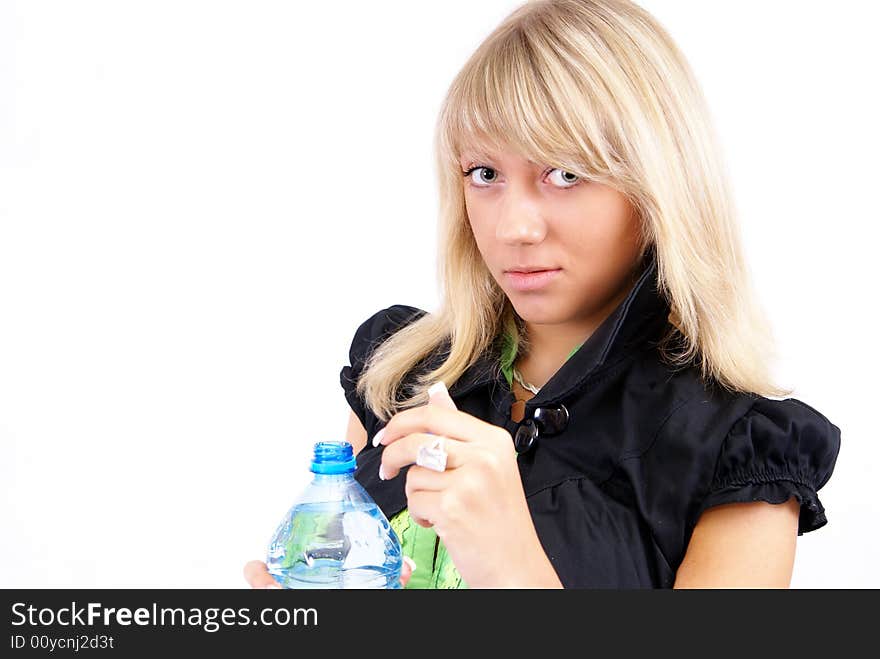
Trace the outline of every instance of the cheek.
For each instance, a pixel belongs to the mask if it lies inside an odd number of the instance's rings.
[[[571,245],[573,250],[601,253],[611,250],[630,242],[631,234],[630,224],[611,218],[603,218],[593,217],[587,222],[572,224],[567,232],[568,239],[566,241]]]
[[[563,215],[564,230],[573,248],[587,249],[592,252],[603,252],[628,247],[638,234],[638,222],[630,204],[618,193],[608,190],[603,193],[585,198],[580,205],[572,207]]]
[[[494,228],[487,220],[486,213],[481,211],[478,204],[466,203],[466,210],[469,226],[481,251],[483,251],[488,247],[490,242],[488,239],[494,232]]]

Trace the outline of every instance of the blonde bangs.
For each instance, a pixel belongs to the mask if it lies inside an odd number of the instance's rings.
[[[462,70],[452,87],[438,125],[443,156],[453,164],[465,153],[484,159],[503,149],[509,149],[534,162],[561,168],[590,180],[614,182],[614,165],[608,161],[609,147],[616,140],[605,135],[603,127],[612,123],[600,108],[608,105],[598,98],[599,81],[591,80],[586,69],[575,69],[574,56],[546,40],[539,26],[517,25],[497,33],[480,48]]]

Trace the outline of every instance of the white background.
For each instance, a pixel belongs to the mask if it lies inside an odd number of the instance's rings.
[[[338,380],[354,330],[369,314],[397,302],[435,310],[440,292],[435,278],[436,192],[431,148],[434,123],[446,87],[472,50],[518,2],[448,0],[311,3],[155,1],[147,2],[0,2],[0,587],[244,587],[242,564],[263,556],[270,533],[308,480],[307,464],[313,442],[343,438],[349,411]],[[835,474],[820,494],[830,523],[799,538],[793,587],[880,587],[877,484],[880,443],[872,421],[875,407],[878,208],[877,9],[862,0],[834,3],[790,0],[723,2],[644,0],[685,51],[705,89],[726,152],[751,268],[780,344],[779,379],[842,428],[843,443]]]

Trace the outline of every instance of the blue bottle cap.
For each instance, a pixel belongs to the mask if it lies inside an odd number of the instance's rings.
[[[356,470],[356,459],[354,455],[352,445],[346,441],[317,442],[314,447],[314,453],[310,469],[313,473],[324,474],[336,474],[351,473]]]

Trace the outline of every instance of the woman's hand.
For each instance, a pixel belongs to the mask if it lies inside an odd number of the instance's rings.
[[[258,560],[252,560],[245,564],[243,572],[246,580],[253,589],[282,588],[268,571],[266,563]],[[404,588],[408,582],[412,573],[415,569],[415,563],[411,558],[404,556],[400,578],[401,588]]]
[[[506,430],[458,410],[442,382],[432,388],[429,404],[401,411],[392,417],[374,439],[374,445],[384,444],[379,476],[384,479],[396,478],[402,468],[409,464],[405,488],[410,516],[423,527],[432,526],[445,545],[458,571],[470,587],[562,587],[540,543],[527,505],[511,436]],[[443,435],[447,457],[446,471],[440,472],[415,464],[419,446],[437,439],[431,435]]]

